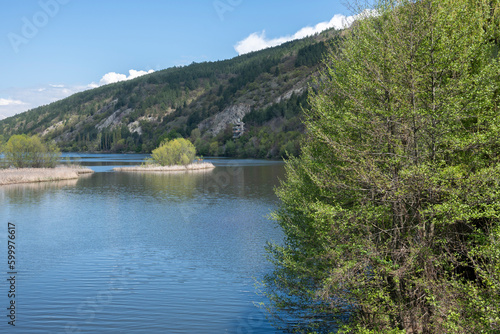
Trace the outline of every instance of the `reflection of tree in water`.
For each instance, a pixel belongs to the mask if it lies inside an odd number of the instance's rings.
[[[12,204],[24,204],[28,202],[39,202],[44,195],[48,192],[65,187],[74,187],[78,183],[78,179],[69,179],[71,180],[52,181],[46,182],[26,183],[7,185],[0,185],[0,200],[3,204],[7,198]]]
[[[187,199],[191,199],[197,196],[204,185],[211,182],[212,176],[212,169],[200,170],[162,173],[164,172],[153,172],[127,173],[130,177],[135,179],[139,182],[144,184],[145,187],[156,195],[172,201],[181,201]]]
[[[270,200],[274,200],[275,198],[272,192],[273,187],[278,185],[278,180],[283,174],[283,165],[267,166],[236,166],[218,167],[214,169],[193,171],[172,172],[166,173],[156,172],[136,173],[128,172],[129,177],[133,177],[133,183],[142,184],[155,196],[159,196],[169,200],[176,201],[196,198],[204,202],[210,202],[219,200],[222,198],[256,198]],[[261,180],[271,180],[264,183]]]

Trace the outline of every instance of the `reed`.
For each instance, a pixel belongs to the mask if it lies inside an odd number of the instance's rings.
[[[77,166],[67,167],[60,166],[53,168],[28,168],[6,169],[0,170],[0,185],[41,182],[77,179],[81,175],[94,173],[91,169]]]
[[[195,163],[189,164],[185,166],[181,165],[167,166],[163,166],[152,164],[148,164],[140,166],[126,167],[121,167],[113,168],[114,171],[123,172],[164,172],[187,171],[199,170],[208,169],[212,169],[216,167],[213,164],[208,162],[204,162],[202,163]]]

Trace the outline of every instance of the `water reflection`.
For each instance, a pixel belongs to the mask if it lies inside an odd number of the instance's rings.
[[[119,177],[123,178],[123,181],[129,184],[142,185],[155,197],[162,197],[169,200],[180,202],[197,196],[197,189],[208,181],[212,179],[213,169],[208,170],[181,171],[163,172],[119,172]]]
[[[0,185],[0,199],[3,204],[6,204],[6,200],[13,204],[18,203],[31,203],[40,202],[40,199],[47,193],[65,187],[73,187],[77,185],[79,179],[72,179],[68,180],[52,181],[45,182],[25,183],[6,185]],[[85,178],[89,176],[81,176]]]
[[[203,172],[161,173],[135,173],[99,172],[78,180],[0,187],[1,200],[0,217],[6,221],[15,222],[19,232],[19,255],[22,259],[18,268],[23,278],[19,303],[23,306],[19,333],[59,333],[68,328],[74,332],[91,333],[239,333],[275,333],[263,315],[252,303],[261,301],[254,290],[254,278],[260,279],[271,267],[265,260],[264,247],[268,240],[280,240],[282,234],[264,217],[274,208],[277,200],[272,190],[283,175],[283,164],[253,161],[247,166],[244,161],[214,159],[215,169]],[[127,165],[137,158],[133,156],[112,158],[106,155],[106,161],[113,165]],[[0,302],[6,303],[3,296]]]

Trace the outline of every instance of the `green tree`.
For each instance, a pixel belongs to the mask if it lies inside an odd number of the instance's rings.
[[[197,128],[196,128],[191,131],[191,135],[190,138],[192,143],[195,143],[201,136],[201,131]]]
[[[60,157],[60,153],[57,147],[53,143],[43,144],[38,136],[29,137],[26,135],[13,135],[5,145],[4,150],[5,159],[8,165],[11,165],[18,168],[26,168],[30,167],[35,168],[50,168],[56,166]]]
[[[0,154],[3,154],[4,150],[5,140],[3,135],[0,135]],[[5,159],[0,159],[0,169],[8,167],[6,162]]]
[[[292,158],[287,164],[287,179],[277,192],[283,203],[274,216],[286,235],[284,245],[270,245],[269,251],[276,270],[263,282],[271,301],[270,310],[282,324],[291,315],[296,330],[326,332],[342,326],[344,331],[360,333],[498,333],[500,329],[499,233],[500,195],[499,77],[498,40],[494,38],[498,31],[499,0],[403,0],[399,1],[381,1],[373,14],[357,21],[345,35],[336,54],[330,53],[325,62],[326,68],[316,83],[317,93],[312,93],[306,123],[308,136],[299,158]]]
[[[159,147],[152,151],[152,160],[156,163],[162,166],[179,165],[187,165],[191,163],[194,159],[196,152],[194,145],[188,140],[182,138],[178,138],[170,141],[167,140],[162,143]]]
[[[233,140],[229,139],[231,140],[227,140],[225,146],[225,156],[232,157],[234,157],[236,154],[236,146]]]
[[[209,155],[212,156],[218,156],[219,152],[219,143],[216,141],[212,141],[209,146]]]
[[[0,135],[0,153],[3,153],[5,143],[5,139],[3,135]]]

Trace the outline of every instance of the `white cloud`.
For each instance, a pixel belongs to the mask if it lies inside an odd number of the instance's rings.
[[[155,70],[143,71],[139,71],[131,69],[128,75],[111,72],[104,75],[98,83],[93,82],[87,85],[76,85],[52,84],[31,88],[13,88],[6,90],[0,91],[0,96],[8,96],[8,98],[0,98],[0,120],[2,116],[7,117],[44,105],[63,99],[76,93],[90,89],[97,88],[104,85],[121,81],[134,79],[143,75],[153,73]]]
[[[0,106],[16,106],[25,104],[25,103],[19,100],[8,99],[0,98]]]
[[[154,70],[144,71],[139,71],[131,69],[128,76],[127,75],[114,72],[110,72],[104,75],[101,79],[99,83],[100,86],[105,85],[122,81],[131,80],[144,75],[149,74],[154,72]],[[93,83],[91,85],[97,86],[97,84]]]
[[[243,40],[237,43],[234,48],[238,53],[240,55],[260,50],[267,48],[276,46],[284,43],[293,39],[291,36],[286,37],[282,37],[273,39],[266,39],[265,31],[261,31],[263,32],[259,34],[257,33],[253,33]]]
[[[4,99],[0,98],[0,114],[7,117],[44,105],[51,103],[88,88],[81,86],[66,87],[63,85],[55,85],[49,84],[41,87],[23,88],[13,88],[6,90],[0,91],[0,96],[9,96],[9,99]]]
[[[271,47],[277,46],[286,42],[307,37],[331,28],[339,29],[343,29],[350,26],[354,20],[366,14],[367,13],[363,13],[355,16],[346,16],[339,14],[334,15],[330,21],[318,23],[313,27],[304,27],[292,35],[271,39],[266,38],[265,31],[261,33],[252,33],[246,38],[238,42],[234,47],[237,52],[240,55],[251,52],[260,50]]]
[[[121,74],[113,72],[112,72],[105,74],[101,79],[99,83],[101,84],[99,85],[104,85],[118,82],[127,80],[127,76],[125,74]]]

